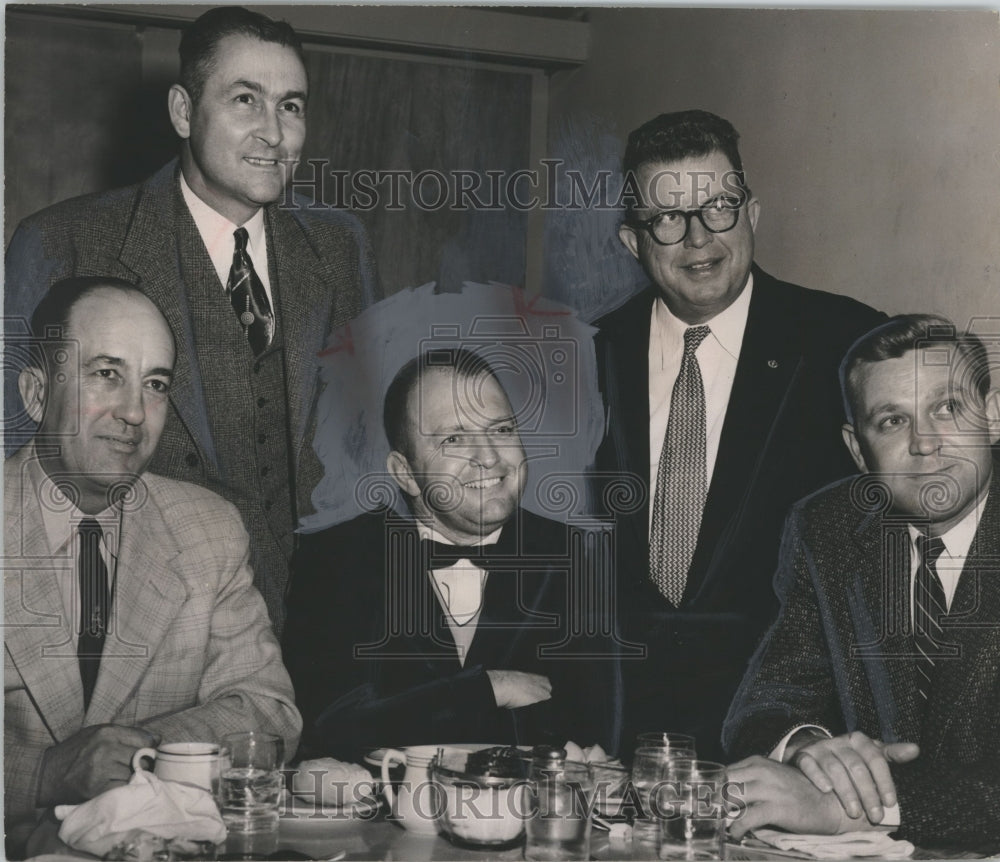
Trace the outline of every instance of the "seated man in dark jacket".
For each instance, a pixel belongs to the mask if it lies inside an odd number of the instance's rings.
[[[388,745],[476,742],[523,744],[578,742],[616,749],[620,689],[617,665],[584,608],[591,606],[599,581],[583,558],[588,535],[520,509],[528,462],[509,400],[490,367],[473,353],[459,350],[431,352],[409,362],[395,377],[385,397],[384,423],[391,450],[386,467],[407,500],[412,517],[404,518],[390,510],[371,513],[305,538],[294,560],[293,588],[288,603],[285,656],[306,726],[303,753],[356,758],[363,750]]]

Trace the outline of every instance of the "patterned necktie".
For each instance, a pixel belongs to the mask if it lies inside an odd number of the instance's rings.
[[[226,289],[237,317],[244,330],[250,346],[255,356],[259,356],[271,342],[274,332],[274,319],[265,289],[254,269],[253,264],[247,252],[248,234],[247,230],[241,227],[234,232],[235,245],[233,261]]]
[[[672,390],[670,412],[663,446],[658,464],[650,543],[650,574],[662,594],[675,606],[679,606],[685,589],[689,567],[694,554],[707,492],[705,395],[699,366],[695,352],[711,330],[704,325],[688,328],[684,334],[684,351],[680,369]]]
[[[88,708],[97,679],[109,618],[110,602],[107,569],[100,551],[102,529],[96,520],[86,519],[80,522],[78,529],[80,538],[79,556],[80,623],[77,652],[84,697],[84,710]]]
[[[935,661],[939,652],[938,644],[943,640],[939,619],[947,613],[946,599],[941,581],[936,571],[936,564],[945,546],[939,537],[929,537],[919,534],[916,541],[919,557],[919,561],[914,584],[914,644],[917,650],[916,662],[918,690],[922,703],[926,704],[930,694],[934,676]]]

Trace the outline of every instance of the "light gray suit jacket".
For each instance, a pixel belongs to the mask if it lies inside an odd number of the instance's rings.
[[[235,508],[204,488],[150,474],[142,476],[125,506],[116,567],[112,623],[91,702],[85,714],[78,662],[56,574],[74,566],[71,550],[53,557],[42,520],[41,501],[28,472],[36,450],[28,445],[4,464],[4,641],[4,755],[5,819],[8,830],[20,820],[33,819],[42,752],[86,726],[105,723],[143,726],[167,741],[215,740],[227,732],[258,728],[283,735],[289,755],[295,750],[301,726],[290,682],[262,600],[247,567],[248,539]]]

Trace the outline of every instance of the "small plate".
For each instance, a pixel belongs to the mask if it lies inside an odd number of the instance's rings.
[[[299,798],[285,790],[281,803],[280,816],[283,824],[294,823],[325,825],[335,824],[339,822],[348,823],[353,821],[374,819],[379,809],[381,799],[366,799],[347,806],[316,806],[313,801]]]

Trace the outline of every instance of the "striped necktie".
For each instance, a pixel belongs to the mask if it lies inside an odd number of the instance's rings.
[[[914,643],[916,650],[917,685],[922,704],[926,705],[933,685],[935,664],[940,652],[939,645],[943,640],[939,619],[947,613],[946,599],[941,581],[936,571],[936,562],[946,547],[940,537],[929,537],[919,533],[916,542],[919,559],[914,585]]]
[[[705,394],[699,365],[695,352],[711,331],[708,325],[686,328],[682,362],[672,390],[670,411],[663,447],[659,458],[650,539],[650,576],[661,592],[675,606],[680,606],[697,540],[707,494]]]

